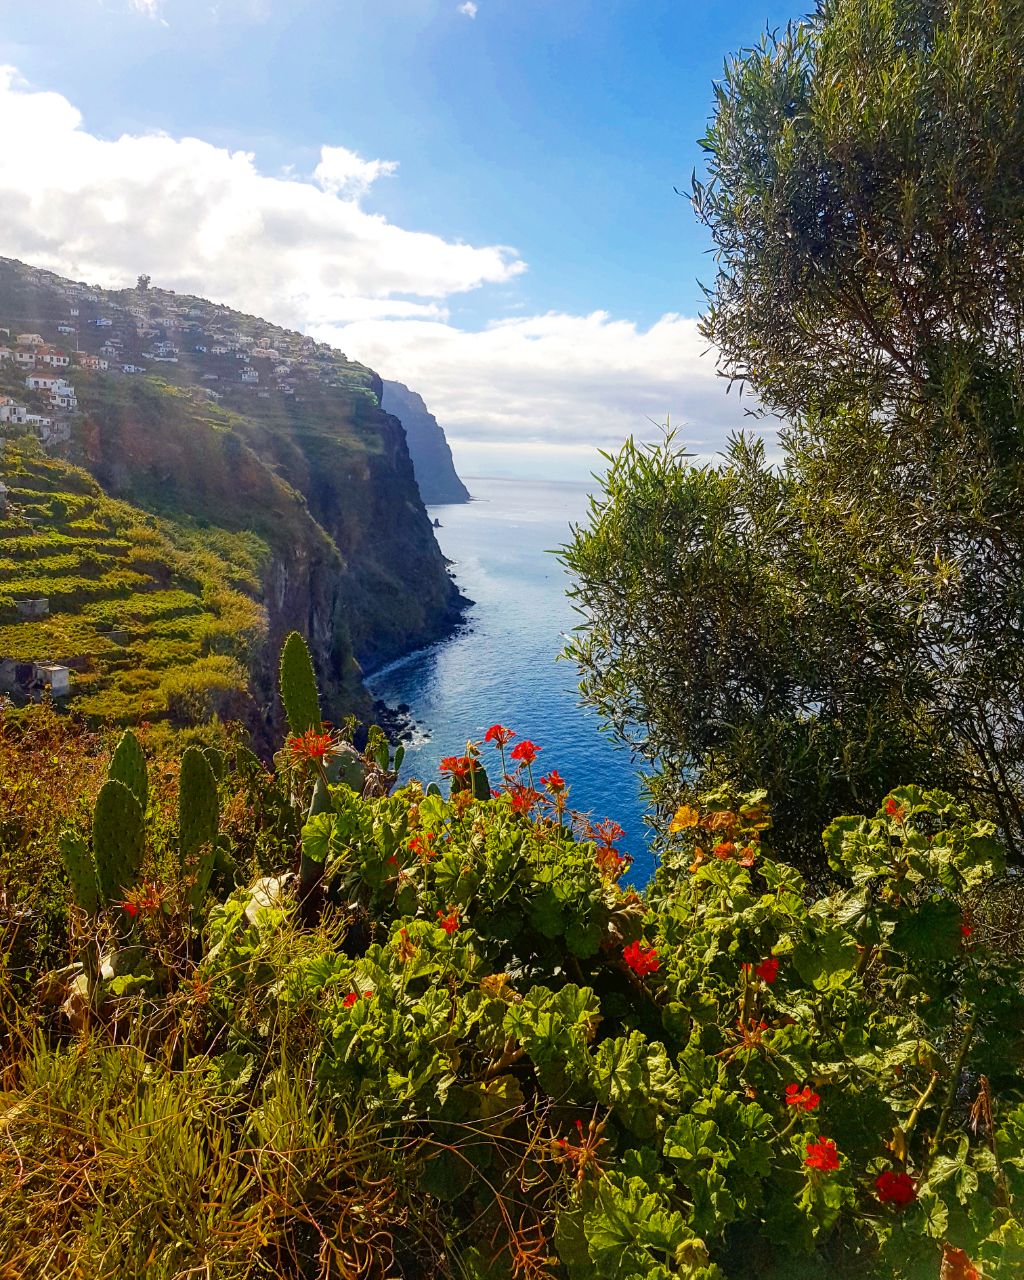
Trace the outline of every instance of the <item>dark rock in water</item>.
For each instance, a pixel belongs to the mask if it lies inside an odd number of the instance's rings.
[[[384,380],[381,406],[385,411],[399,418],[404,428],[416,478],[424,504],[430,505],[468,502],[470,494],[456,472],[449,445],[442,429],[419,395],[400,383]]]
[[[433,521],[433,528],[437,529],[442,527],[441,523],[439,519],[435,517]]]

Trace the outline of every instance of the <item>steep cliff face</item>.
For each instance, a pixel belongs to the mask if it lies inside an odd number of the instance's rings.
[[[253,531],[267,544],[260,591],[270,624],[266,651],[253,661],[252,682],[267,724],[280,718],[274,699],[276,655],[281,638],[293,627],[309,637],[330,714],[365,713],[368,701],[359,673],[445,634],[457,620],[462,602],[437,544],[421,498],[402,424],[381,407],[383,388],[377,374],[325,345],[210,302],[153,288],[112,292],[86,286],[0,258],[0,326],[40,333],[46,342],[74,352],[68,372],[77,389],[79,408],[71,421],[70,458],[83,462],[108,492],[175,521],[194,521],[203,528]]]
[[[384,381],[381,399],[382,408],[400,420],[404,428],[416,478],[423,502],[429,505],[467,502],[471,495],[456,472],[450,448],[441,425],[429,411],[421,396],[399,382]]]

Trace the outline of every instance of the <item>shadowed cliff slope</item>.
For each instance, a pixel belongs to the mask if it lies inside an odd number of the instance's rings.
[[[385,380],[383,384],[382,407],[400,420],[405,430],[416,478],[423,501],[429,505],[470,501],[470,493],[456,472],[450,448],[442,428],[427,408],[421,396],[401,383]]]

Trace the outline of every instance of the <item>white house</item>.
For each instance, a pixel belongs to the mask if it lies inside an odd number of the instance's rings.
[[[122,367],[122,371],[127,374],[138,374],[146,372],[145,367],[138,366],[133,364],[124,364]]]
[[[242,371],[240,376],[241,382],[254,384],[259,382],[259,374],[255,369],[247,368]]]
[[[19,404],[9,397],[0,396],[0,424],[22,425],[26,423],[28,414],[27,408]]]
[[[75,327],[65,323],[58,325],[58,332],[65,335],[73,335],[76,331]]]
[[[31,390],[53,392],[58,388],[67,386],[65,379],[57,374],[38,372],[28,376],[25,380],[26,387]]]
[[[101,316],[91,322],[94,326],[102,328],[112,327],[113,322],[109,317]]]
[[[38,362],[54,368],[65,368],[70,366],[71,360],[69,356],[64,352],[57,349],[47,348],[40,352],[37,357]]]
[[[73,388],[66,386],[53,392],[50,397],[51,403],[54,407],[70,411],[76,410],[78,406],[77,397]]]
[[[109,367],[108,360],[95,355],[84,353],[77,353],[76,357],[79,365],[84,368],[93,370],[106,371]]]
[[[45,340],[41,335],[33,333],[26,333],[17,335],[17,343],[22,346],[41,347],[47,346]]]
[[[13,355],[11,348],[4,346],[0,346],[0,362],[6,361],[12,359]]]

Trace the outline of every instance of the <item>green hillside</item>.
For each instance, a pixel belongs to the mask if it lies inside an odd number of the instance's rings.
[[[253,533],[204,530],[154,517],[125,502],[108,497],[85,470],[47,456],[33,443],[9,440],[0,455],[0,476],[8,490],[8,511],[0,520],[0,657],[19,663],[55,662],[72,667],[72,692],[66,703],[89,717],[116,722],[165,719],[185,724],[212,714],[245,715],[250,701],[248,669],[267,629],[258,600],[260,569],[268,554],[266,543]],[[17,602],[40,598],[49,600],[49,614],[41,618],[20,618]]]

